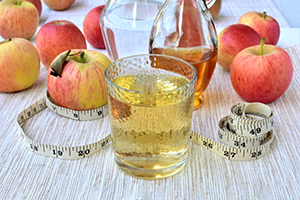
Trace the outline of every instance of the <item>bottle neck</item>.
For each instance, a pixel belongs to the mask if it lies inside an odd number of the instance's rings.
[[[209,9],[215,4],[217,0],[206,0],[206,4],[208,9]]]

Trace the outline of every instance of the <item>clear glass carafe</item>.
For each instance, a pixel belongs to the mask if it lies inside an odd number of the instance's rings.
[[[214,20],[219,14],[221,9],[221,4],[222,6],[221,0],[206,0],[206,3],[209,10]]]
[[[107,51],[112,61],[114,61],[119,58],[137,54],[143,54],[148,53],[149,41],[150,34],[154,20],[157,14],[164,4],[165,0],[108,0],[108,1],[101,15],[100,19],[100,23]]]
[[[198,73],[194,104],[194,109],[200,107],[203,101],[203,93],[209,84],[215,68],[217,59],[217,36],[213,20],[204,0],[167,0],[163,7],[159,12],[153,26],[150,37],[149,52],[155,54],[163,54],[178,57],[191,63],[196,69]]]

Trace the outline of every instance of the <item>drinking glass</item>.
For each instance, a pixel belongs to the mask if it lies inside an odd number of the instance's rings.
[[[166,177],[174,174],[180,171],[186,164],[188,157],[188,150],[196,80],[197,76],[197,72],[195,68],[187,62],[178,58],[164,55],[138,55],[122,58],[114,62],[106,69],[105,74],[108,92],[108,100],[112,139],[113,148],[116,162],[119,168],[126,173],[136,177],[151,179],[156,179]]]

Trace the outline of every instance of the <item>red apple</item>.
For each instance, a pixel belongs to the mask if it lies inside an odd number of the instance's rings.
[[[47,85],[49,94],[54,103],[60,106],[75,110],[87,110],[96,108],[102,106],[107,103],[107,93],[105,80],[104,73],[105,69],[111,64],[111,61],[103,54],[99,52],[90,50],[80,50],[76,49],[71,51],[65,62],[63,63],[61,75],[57,74],[59,76],[54,76],[53,69],[50,67],[48,71]],[[53,62],[60,58],[60,56],[67,52],[64,52],[57,57]]]
[[[33,4],[34,4],[38,11],[39,15],[40,16],[41,16],[42,8],[41,0],[23,0],[29,2]]]
[[[12,38],[14,39],[9,39],[0,43],[0,53],[1,57],[0,62],[0,92],[14,92],[23,90],[33,85],[37,78],[39,74],[40,68],[40,63],[38,53],[36,49],[32,43],[25,39],[21,38]]]
[[[0,3],[0,34],[4,39],[13,38],[21,38],[30,39],[35,33],[39,24],[39,15],[38,11],[35,6],[31,3],[26,1],[16,0],[5,0]]]
[[[105,45],[102,34],[100,24],[100,17],[101,13],[105,6],[106,5],[103,5],[96,7],[89,11],[84,20],[83,27],[83,31],[86,39],[90,44],[96,48],[103,49],[105,49]]]
[[[64,10],[70,7],[75,1],[76,0],[43,0],[46,5],[51,8],[55,10]]]
[[[37,34],[36,39],[36,47],[39,53],[40,59],[44,66],[49,67],[54,58],[60,53],[69,49],[86,49],[87,47],[85,37],[77,26],[71,22],[64,20],[57,20],[46,23],[42,26]]]
[[[267,44],[271,44],[276,45],[279,39],[280,33],[280,27],[278,23],[273,17],[266,15],[266,12],[262,13],[251,11],[253,12],[248,12],[241,16],[238,22],[240,24],[244,24],[249,26],[253,28],[260,36],[266,38],[265,43]]]
[[[232,85],[236,92],[244,99],[249,102],[255,102],[268,103],[273,101],[280,97],[287,89],[291,82],[293,74],[293,67],[292,62],[288,54],[281,48],[277,46],[271,45],[263,45],[263,39],[261,45],[252,46],[241,51],[234,59],[231,66],[230,76]]]
[[[261,37],[259,35],[255,30],[250,27],[246,25],[240,24],[234,24],[227,27],[219,34],[218,39],[218,59],[217,61],[219,65],[228,70],[230,70],[230,68],[232,61],[237,54],[242,50],[248,47],[260,44]]]

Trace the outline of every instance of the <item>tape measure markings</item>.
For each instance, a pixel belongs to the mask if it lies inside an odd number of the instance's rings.
[[[27,108],[18,115],[17,120],[17,127],[18,133],[26,147],[38,154],[43,155],[66,159],[75,159],[85,157],[93,154],[97,152],[108,144],[111,140],[111,136],[109,135],[102,139],[97,142],[91,144],[73,147],[64,147],[36,142],[28,137],[24,132],[21,126],[24,122],[31,118],[38,113],[42,111],[47,107],[51,110],[60,115],[67,117],[71,115],[68,113],[78,113],[79,118],[73,118],[77,120],[83,119],[86,120],[91,120],[97,118],[103,117],[108,113],[107,109],[107,105],[87,112],[81,112],[75,111],[73,112],[69,109],[63,108],[52,103],[48,97],[44,97],[38,101]],[[81,116],[88,113],[93,113],[91,112],[98,113],[95,115],[91,114],[90,116],[81,118]],[[99,111],[102,113],[99,115]],[[68,151],[68,154],[64,153]]]
[[[47,107],[54,112],[59,115],[76,120],[82,121],[83,120],[92,120],[100,118],[102,118],[107,115],[108,115],[108,106],[106,103],[105,105],[98,108],[84,111],[79,111],[73,110],[59,106],[55,105],[52,101],[48,92],[47,91],[46,98],[47,96],[46,103]]]
[[[190,137],[190,141],[203,147],[211,151],[224,158],[232,160],[250,160],[259,158],[266,154],[271,148],[274,136],[272,128],[274,123],[273,118],[273,112],[269,107],[264,104],[256,103],[237,103],[231,107],[231,114],[222,118],[219,122],[218,136],[223,145],[217,142],[192,131]],[[46,96],[30,106],[20,113],[17,118],[18,133],[26,147],[38,154],[65,159],[75,159],[87,157],[99,151],[111,142],[111,134],[96,142],[89,144],[80,146],[64,147],[36,142],[28,137],[23,130],[21,126],[24,122],[43,110],[48,107],[52,111],[59,115],[76,120],[94,120],[106,116],[108,113],[108,106],[106,105],[99,108],[85,111],[76,111],[55,105],[47,92]],[[261,119],[257,117],[263,117]]]
[[[220,120],[219,125],[219,129],[218,134],[219,140],[228,146],[218,143],[213,140],[205,138],[204,136],[200,136],[195,133],[191,134],[191,140],[196,143],[207,148],[214,152],[220,156],[228,159],[241,160],[247,160],[256,159],[266,154],[270,150],[273,140],[274,136],[272,128],[273,126],[273,111],[269,107],[264,104],[258,103],[239,103],[232,106],[230,115],[225,117]],[[251,114],[257,116],[263,117],[263,119],[259,119],[253,116],[247,117],[247,114]],[[193,140],[193,136],[197,136],[197,140]],[[218,147],[214,148],[213,143]],[[252,143],[251,147],[247,146]],[[199,140],[204,142],[202,144]],[[221,149],[222,151],[218,150]]]

